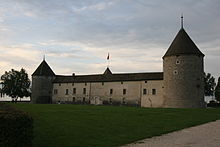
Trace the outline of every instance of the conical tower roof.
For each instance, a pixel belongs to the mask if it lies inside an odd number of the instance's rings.
[[[113,74],[112,73],[108,67],[107,67],[104,73],[102,74],[107,75],[111,74],[109,75]]]
[[[184,29],[182,27],[179,32],[177,34],[175,38],[171,44],[167,51],[163,57],[163,58],[168,56],[185,55],[191,55],[204,56],[204,54],[202,53],[191,39]]]
[[[55,76],[55,74],[45,60],[44,59],[32,75],[33,76]]]

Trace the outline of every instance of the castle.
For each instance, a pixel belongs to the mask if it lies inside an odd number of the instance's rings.
[[[204,83],[203,79],[204,69],[203,61],[204,55],[191,39],[182,26],[165,54],[163,57],[163,72],[143,73],[127,73],[113,74],[108,67],[103,74],[85,75],[77,75],[73,74],[69,76],[60,75],[56,75],[44,59],[32,75],[32,90],[31,103],[64,103],[83,104],[106,105],[125,105],[146,107],[185,108],[197,108],[205,106],[204,97]]]

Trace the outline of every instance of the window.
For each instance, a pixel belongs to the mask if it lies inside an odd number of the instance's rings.
[[[72,102],[75,102],[75,97],[73,97]]]
[[[83,97],[83,104],[85,101],[85,97]]]
[[[72,86],[74,86],[74,83],[72,83]]]
[[[156,95],[156,89],[152,89],[152,95]]]
[[[180,61],[178,60],[176,60],[176,64],[180,64]]]
[[[102,82],[102,85],[104,85],[104,82]]]
[[[123,84],[123,82],[120,83]]]
[[[86,88],[83,88],[83,94],[86,94]]]
[[[143,89],[143,95],[146,95],[147,93],[147,89]]]
[[[55,95],[59,92],[58,91],[57,89],[54,89],[54,93]]]
[[[85,86],[87,86],[87,83],[85,83]]]
[[[61,86],[61,83],[59,83],[59,86]]]
[[[147,83],[147,81],[144,82]]]
[[[174,70],[173,73],[175,75],[179,74],[178,73],[178,70]]]
[[[125,104],[126,103],[126,99],[124,97],[122,100],[122,104]]]
[[[68,95],[69,94],[69,90],[67,89],[66,88],[65,95]]]
[[[126,89],[123,89],[123,95],[127,94],[126,93]]]
[[[112,98],[109,98],[109,103],[112,104]]]
[[[110,89],[110,94],[113,94],[113,89]]]
[[[73,94],[76,94],[76,88],[73,88]]]

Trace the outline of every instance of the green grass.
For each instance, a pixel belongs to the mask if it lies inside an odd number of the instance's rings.
[[[63,146],[68,147],[83,146],[101,146],[99,147],[117,146],[133,142],[145,138],[159,135],[173,131],[219,119],[220,119],[220,109],[173,109],[153,108],[122,107],[104,106],[68,105],[38,104],[13,104],[13,105],[30,113],[34,119],[34,141],[33,139],[34,146],[41,147],[54,147]]]

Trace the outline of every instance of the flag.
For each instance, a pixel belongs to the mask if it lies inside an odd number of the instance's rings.
[[[109,60],[109,54],[108,52],[107,60]]]

